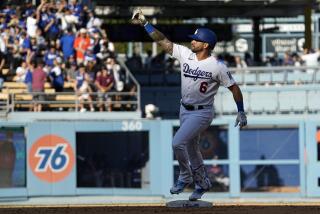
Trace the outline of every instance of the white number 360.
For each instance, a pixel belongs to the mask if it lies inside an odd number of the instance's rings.
[[[138,131],[142,129],[142,123],[139,121],[123,121],[122,124],[121,130],[124,131]]]

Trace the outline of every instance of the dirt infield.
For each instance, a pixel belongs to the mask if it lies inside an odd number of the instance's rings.
[[[122,206],[106,206],[100,205],[101,206],[92,205],[94,206],[87,205],[89,206],[61,206],[49,207],[41,206],[33,207],[29,206],[9,207],[0,207],[0,214],[55,214],[59,213],[64,214],[105,214],[109,213],[116,214],[156,214],[165,213],[184,214],[188,213],[205,214],[266,214],[315,214],[320,213],[320,206],[314,205],[245,205],[215,205],[211,208],[168,208],[164,206]]]

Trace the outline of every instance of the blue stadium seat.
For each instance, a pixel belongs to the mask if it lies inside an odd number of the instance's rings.
[[[229,92],[231,91],[227,91],[222,94],[223,98],[222,96],[222,109],[224,113],[231,114],[235,114],[237,112],[237,108],[235,103],[234,100],[232,93]]]
[[[172,86],[176,86],[180,85],[181,79],[181,74],[179,73],[168,73],[170,74],[166,74],[165,77],[166,84]]]
[[[272,75],[272,83],[275,84],[281,84],[285,83],[285,72],[273,72]]]
[[[223,111],[222,106],[222,93],[218,93],[215,95],[214,104],[214,108],[215,114],[222,114]]]
[[[320,83],[320,71],[317,71],[316,73],[315,80],[317,83]]]
[[[307,73],[301,71],[297,71],[292,73],[290,73],[292,72],[288,73],[287,80],[287,82],[291,84],[298,83],[312,83],[313,79],[313,74]]]
[[[309,91],[308,94],[308,107],[309,111],[314,112],[319,112],[320,110],[320,91]]]
[[[265,73],[259,73],[258,77],[259,81],[259,84],[270,84],[272,81],[272,74],[271,72],[267,72]]]
[[[139,83],[140,85],[145,86],[149,85],[149,74],[134,74],[134,76]]]
[[[284,113],[293,111],[294,112],[304,112],[306,109],[306,91],[286,91],[284,92],[279,92],[279,110]]]
[[[256,84],[257,80],[256,79],[256,74],[254,73],[246,73],[244,76],[244,84],[246,84],[251,85]]]
[[[244,78],[243,77],[244,75],[240,73],[236,73],[232,74],[232,75],[234,79],[237,83],[238,84],[243,84],[243,80]]]
[[[255,113],[264,113],[262,112],[269,113],[275,113],[277,110],[277,92],[272,91],[270,92],[252,92],[250,98],[250,107],[252,112]]]
[[[150,85],[153,86],[157,86],[164,85],[164,74],[153,74],[151,75],[150,76]]]

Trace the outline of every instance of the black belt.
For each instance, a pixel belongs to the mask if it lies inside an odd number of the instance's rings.
[[[205,106],[203,105],[197,105],[197,106],[185,104],[186,103],[181,102],[181,105],[187,110],[191,111],[195,110],[199,110],[204,109]]]

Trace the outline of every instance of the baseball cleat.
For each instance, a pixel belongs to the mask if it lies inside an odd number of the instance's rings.
[[[210,190],[208,189],[197,188],[197,190],[196,188],[190,196],[189,195],[189,200],[191,201],[195,201],[201,199],[202,195],[206,192]]]
[[[173,194],[178,194],[182,192],[183,192],[184,189],[191,184],[191,182],[189,183],[178,180],[175,184],[170,190],[170,193]]]

